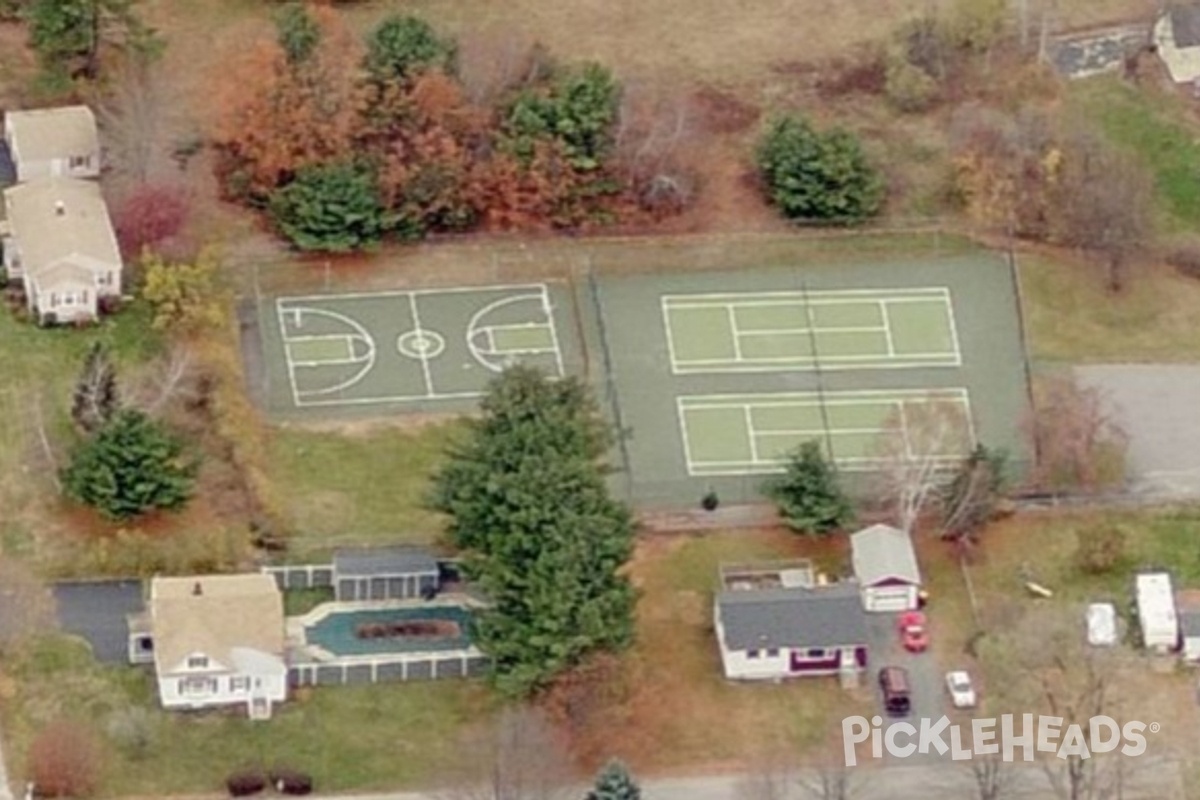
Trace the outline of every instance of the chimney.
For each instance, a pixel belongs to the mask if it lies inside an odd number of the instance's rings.
[[[56,216],[64,216],[66,211],[65,204],[63,201],[59,200],[55,202],[55,212]]]
[[[201,596],[203,593],[201,584],[198,580],[194,585],[192,592],[193,596]]]

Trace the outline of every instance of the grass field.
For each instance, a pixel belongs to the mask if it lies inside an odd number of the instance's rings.
[[[1075,259],[1029,254],[1019,258],[1031,355],[1037,363],[1174,362],[1200,360],[1200,316],[1194,310],[1200,306],[1200,281],[1185,277],[1161,264],[1148,265],[1132,273],[1127,289],[1116,297],[1107,291],[1098,266]]]
[[[492,703],[481,684],[456,681],[350,687],[313,691],[276,710],[270,724],[252,722],[239,715],[170,713],[157,709],[152,677],[140,670],[99,667],[78,642],[54,638],[41,641],[4,666],[8,689],[1,703],[10,776],[21,786],[25,751],[39,726],[62,715],[92,729],[104,742],[103,796],[157,796],[218,792],[226,775],[242,766],[284,764],[312,773],[319,792],[410,788],[430,783],[434,766],[465,722],[478,719]],[[139,709],[148,743],[142,752],[106,732],[133,709]]]
[[[363,423],[363,427],[348,432],[318,431],[287,427],[273,429],[270,447],[274,481],[281,494],[293,533],[288,557],[301,560],[328,554],[331,549],[342,545],[403,542],[428,543],[438,538],[444,521],[425,507],[428,480],[460,426],[453,422],[408,429]]]

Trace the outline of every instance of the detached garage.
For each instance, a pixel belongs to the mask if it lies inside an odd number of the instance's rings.
[[[910,536],[906,532],[887,525],[875,525],[851,535],[853,569],[859,583],[863,608],[869,612],[892,613],[916,609],[921,585],[921,578]]]

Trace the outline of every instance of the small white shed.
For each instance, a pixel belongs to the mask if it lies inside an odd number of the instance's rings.
[[[853,570],[859,583],[863,607],[866,611],[891,613],[907,611],[918,607],[921,578],[911,539],[908,533],[888,525],[874,525],[851,535],[851,541]]]
[[[1174,595],[1170,577],[1166,572],[1139,573],[1136,578],[1136,598],[1138,617],[1144,645],[1147,649],[1157,653],[1166,653],[1177,649],[1179,645],[1179,627]]]

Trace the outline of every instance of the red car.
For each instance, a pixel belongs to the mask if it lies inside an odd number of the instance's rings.
[[[923,652],[928,648],[929,637],[925,614],[919,611],[908,611],[900,616],[898,625],[904,648],[910,652]]]

